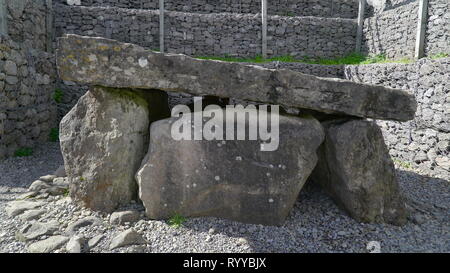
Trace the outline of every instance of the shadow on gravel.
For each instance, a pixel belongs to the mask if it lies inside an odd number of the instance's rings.
[[[449,224],[450,192],[449,181],[422,175],[417,173],[398,169],[397,175],[410,215],[408,222],[403,228],[387,224],[369,224],[359,223],[352,219],[331,200],[318,186],[308,182],[302,190],[294,207],[284,225],[279,227],[245,224],[223,220],[191,219],[186,227],[194,231],[207,233],[209,228],[214,227],[219,233],[235,239],[244,238],[251,247],[248,251],[261,253],[284,252],[368,252],[367,243],[373,240],[383,242],[384,252],[413,252],[418,250],[416,245],[410,246],[410,242],[429,237],[435,237],[437,241],[447,239],[439,237],[442,231],[436,230],[436,226],[443,230],[448,229]],[[439,251],[439,249],[432,249],[434,242],[427,246],[422,246],[428,251]],[[426,223],[418,223],[417,215],[426,219]]]

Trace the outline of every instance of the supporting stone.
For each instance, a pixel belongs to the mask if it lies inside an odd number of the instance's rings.
[[[274,151],[261,151],[261,140],[211,140],[175,140],[172,135],[172,127],[179,118],[172,118],[158,121],[152,124],[150,132],[150,148],[136,177],[139,184],[140,198],[143,202],[148,216],[153,219],[167,219],[177,214],[187,217],[199,217],[206,216],[219,217],[249,223],[272,225],[281,225],[291,210],[301,189],[317,162],[316,151],[323,139],[323,130],[318,121],[311,117],[302,118],[279,116],[279,147]],[[230,123],[236,128],[246,124],[240,120],[236,122],[234,118],[227,118],[227,129]],[[195,129],[187,122],[185,129],[192,135]],[[193,122],[195,116],[191,113],[189,117],[182,120]],[[252,120],[256,115],[249,114],[248,120]],[[239,110],[238,115],[245,113],[245,110]]]
[[[399,186],[396,179],[395,168],[387,149],[380,128],[373,122],[364,120],[347,119],[329,121],[322,123],[324,127],[326,136],[319,153],[319,161],[311,177],[314,182],[319,183],[338,205],[348,212],[350,216],[359,221],[368,222],[385,222],[398,225],[406,223],[406,214],[405,205],[399,192]]]
[[[62,120],[60,126],[60,143],[66,170],[70,185],[70,195],[74,200],[91,209],[112,212],[118,205],[126,204],[137,197],[137,185],[134,176],[139,167],[148,145],[148,131],[150,120],[155,118],[151,116],[149,103],[137,93],[129,90],[120,90],[108,88],[94,87],[81,98],[76,105]],[[151,94],[154,105],[168,103],[161,100],[161,94],[155,91]]]
[[[428,0],[419,0],[418,18],[417,33],[416,39],[415,54],[415,58],[418,59],[424,57],[424,46],[426,30],[427,21],[428,7]]]

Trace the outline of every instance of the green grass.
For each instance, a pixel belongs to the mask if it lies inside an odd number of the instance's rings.
[[[69,196],[70,192],[68,189],[64,189],[63,194],[61,194],[65,197]]]
[[[435,59],[445,58],[450,57],[450,54],[448,53],[440,53],[433,55],[429,56],[429,58],[434,60]]]
[[[196,58],[210,60],[216,60],[230,62],[240,62],[259,63],[263,63],[276,61],[285,62],[294,62],[310,64],[333,65],[358,65],[371,64],[394,63],[409,63],[413,62],[413,60],[406,58],[394,60],[388,59],[385,55],[367,56],[357,53],[353,53],[343,57],[327,59],[325,58],[316,59],[310,58],[297,59],[291,56],[282,56],[263,59],[262,56],[258,56],[251,58],[244,58],[224,56],[225,57],[204,56],[200,56]]]
[[[60,103],[62,102],[63,92],[62,90],[57,88],[57,90],[56,88],[53,94],[53,98],[56,103]]]
[[[407,169],[411,169],[413,168],[411,163],[402,161],[397,159],[393,159],[394,162],[400,166]]]
[[[50,132],[49,137],[51,142],[58,142],[59,140],[59,129],[57,128],[52,128]]]
[[[182,227],[184,222],[186,221],[186,218],[181,215],[177,213],[175,213],[168,221],[168,223],[171,227],[178,228]]]
[[[15,151],[15,156],[18,157],[22,157],[31,156],[33,154],[33,150],[30,148],[23,147],[25,148],[20,148]]]

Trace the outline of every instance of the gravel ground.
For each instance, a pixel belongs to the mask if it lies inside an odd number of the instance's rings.
[[[43,208],[45,212],[38,221],[43,222],[58,220],[59,230],[49,235],[65,234],[66,227],[77,220],[90,216],[95,216],[102,220],[100,225],[90,225],[80,228],[76,233],[88,239],[98,235],[104,235],[97,246],[90,248],[90,252],[254,252],[368,252],[367,245],[370,241],[380,242],[381,252],[450,252],[449,216],[450,200],[449,181],[423,176],[398,166],[398,177],[411,214],[408,223],[402,227],[379,224],[363,224],[355,222],[336,206],[319,188],[309,185],[301,193],[293,211],[284,225],[280,227],[272,227],[245,224],[212,218],[189,219],[179,228],[174,228],[164,221],[155,221],[142,217],[138,222],[119,226],[111,225],[109,221],[110,215],[102,214],[80,208],[70,202],[70,198],[62,196],[50,197],[46,199]],[[16,232],[27,224],[19,217],[9,218],[5,211],[8,202],[15,200],[20,194],[24,193],[32,182],[41,176],[53,173],[63,162],[57,143],[46,143],[35,149],[33,157],[11,158],[0,163],[0,252],[27,252],[27,246],[31,243],[48,238],[49,234],[42,236],[36,240],[25,243],[16,239]],[[146,240],[146,244],[118,248],[110,250],[110,242],[117,234],[130,228],[134,229]],[[140,211],[143,217],[143,208],[140,204],[132,204],[120,210],[132,209]],[[56,252],[66,252],[66,245],[57,248]]]

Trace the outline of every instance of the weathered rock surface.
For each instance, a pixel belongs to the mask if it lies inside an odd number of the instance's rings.
[[[50,188],[52,186],[49,183],[41,180],[35,180],[30,186],[28,190],[31,191],[39,191]]]
[[[70,184],[70,195],[74,200],[91,209],[112,212],[119,204],[125,204],[136,198],[137,188],[134,176],[144,155],[148,139],[149,112],[146,100],[132,92],[124,90],[116,90],[94,87],[81,98],[76,105],[62,120],[60,126],[60,141],[66,169]]]
[[[31,253],[49,253],[53,251],[62,247],[69,239],[68,237],[57,235],[58,236],[53,236],[47,239],[37,242],[33,243],[28,246],[28,251]]]
[[[93,248],[98,245],[98,243],[106,236],[102,234],[101,234],[99,235],[98,235],[92,238],[88,241],[88,247],[89,249]]]
[[[110,224],[115,225],[122,225],[126,223],[133,223],[138,221],[140,217],[140,213],[138,211],[132,210],[128,210],[130,211],[126,211],[116,212],[112,213],[110,219]]]
[[[317,162],[316,150],[324,139],[323,130],[319,122],[312,117],[302,118],[279,116],[279,148],[273,152],[261,151],[261,141],[256,140],[216,141],[208,141],[174,140],[171,135],[171,125],[177,118],[161,120],[153,123],[150,130],[151,138],[149,152],[136,176],[140,189],[140,197],[146,209],[146,214],[152,219],[168,219],[176,213],[189,217],[213,216],[250,223],[274,225],[282,224],[292,208],[301,189]],[[235,128],[240,125],[235,121]],[[190,124],[187,129],[192,130]]]
[[[52,222],[43,223],[39,222],[35,222],[31,224],[26,225],[21,231],[16,234],[16,236],[19,240],[24,241],[33,240],[45,235],[52,235],[58,230],[59,226],[57,222],[56,221],[52,221]]]
[[[59,178],[55,178],[53,182],[53,186],[61,187],[66,188],[70,187],[69,186],[69,182],[68,178],[64,177],[57,177]]]
[[[9,203],[5,210],[7,214],[9,217],[13,217],[23,213],[24,212],[28,210],[39,208],[45,204],[44,202],[34,201],[25,201],[19,200],[21,201],[14,201]]]
[[[41,209],[33,209],[35,210],[30,210],[25,212],[19,216],[19,218],[25,221],[29,221],[39,219],[45,212],[45,210]]]
[[[62,177],[66,177],[65,167],[66,166],[62,165],[54,172],[54,175],[58,178]]]
[[[100,225],[102,224],[102,220],[101,219],[94,216],[89,216],[78,220],[71,224],[66,228],[66,233],[69,234],[73,234],[77,232],[80,228],[88,226],[96,225]]]
[[[110,250],[116,249],[117,248],[126,246],[133,245],[145,244],[146,242],[136,231],[132,229],[128,229],[128,230],[122,232],[115,236],[112,240],[110,244]]]
[[[322,112],[380,119],[406,121],[414,118],[416,107],[415,97],[404,91],[378,86],[357,83],[335,79],[325,79],[289,70],[275,70],[236,63],[195,59],[181,54],[162,54],[147,50],[139,46],[102,38],[85,37],[74,35],[68,35],[59,39],[57,58],[59,73],[62,79],[87,84],[121,88],[155,89],[167,91],[190,93],[196,95],[211,95],[226,98],[233,98],[279,105],[289,107],[310,109]]]
[[[88,251],[86,239],[84,237],[80,236],[75,236],[71,238],[70,239],[66,246],[66,251],[69,253],[80,253]]]
[[[54,182],[52,181],[57,177],[54,175],[44,175],[46,176],[42,176],[38,179],[40,180],[48,183]]]
[[[380,129],[374,122],[363,120],[336,120],[322,123],[325,129],[326,135],[325,140],[320,149],[319,160],[311,179],[318,183],[328,192],[338,205],[345,209],[353,218],[365,222],[385,222],[400,225],[406,222],[406,214],[405,205],[399,192],[399,188],[396,178],[394,165],[390,157]]]

